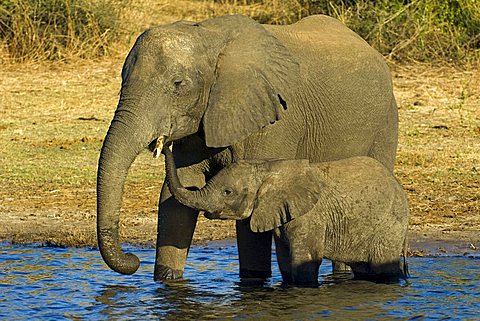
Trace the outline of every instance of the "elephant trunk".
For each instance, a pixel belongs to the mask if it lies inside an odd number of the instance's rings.
[[[172,153],[168,147],[164,145],[163,149],[163,153],[165,156],[166,182],[173,196],[181,203],[186,206],[200,210],[208,211],[212,211],[210,204],[207,203],[209,186],[208,185],[201,189],[193,191],[189,190],[182,186],[182,185],[177,174],[174,158]]]
[[[102,147],[98,166],[97,179],[97,238],[99,249],[104,260],[109,267],[115,271],[124,274],[133,274],[138,268],[140,263],[138,258],[133,254],[123,252],[120,245],[119,234],[119,214],[122,202],[123,189],[129,168],[139,153],[148,143],[149,137],[140,137],[143,135],[133,134],[134,122],[126,121],[126,117],[116,116],[111,124]]]

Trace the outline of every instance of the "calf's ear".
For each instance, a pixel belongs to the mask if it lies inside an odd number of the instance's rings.
[[[250,227],[253,232],[265,232],[281,226],[286,223],[309,212],[317,204],[323,184],[313,172],[308,165],[308,161],[301,162],[297,161],[287,161],[297,167],[285,166],[285,170],[273,172],[262,184],[257,193],[250,221]]]

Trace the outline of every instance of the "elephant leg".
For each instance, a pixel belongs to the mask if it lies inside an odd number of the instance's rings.
[[[314,287],[318,286],[319,269],[324,255],[324,240],[325,230],[323,226],[316,221],[307,223],[305,219],[300,218],[296,225],[293,220],[287,228],[287,239],[290,245],[291,265],[293,284],[297,286],[308,287]]]
[[[274,234],[278,265],[282,275],[283,282],[286,284],[291,284],[301,286],[313,287],[318,286],[318,277],[319,269],[322,259],[313,259],[310,251],[304,249],[305,244],[301,244],[300,249],[294,240],[291,245],[288,240],[283,239],[278,230]]]
[[[169,193],[168,188],[165,183],[162,189],[161,198],[159,207],[157,233],[156,257],[154,273],[154,280],[159,281],[169,279],[182,278],[188,252],[192,239],[198,215],[198,211],[184,206],[174,199]]]
[[[274,235],[276,254],[277,261],[282,277],[283,282],[286,284],[293,284],[292,271],[292,260],[290,248],[288,241],[283,240],[281,233],[279,229],[274,229]]]
[[[352,269],[346,264],[342,262],[334,261],[332,261],[332,269],[334,274],[340,274],[351,273],[352,271]]]
[[[371,281],[379,283],[397,283],[402,278],[404,278],[404,275],[400,267],[400,261],[388,261],[390,262],[378,263],[360,263],[356,264],[352,267],[353,273],[355,279]]]
[[[317,261],[306,261],[299,264],[294,261],[292,264],[292,270],[293,274],[294,284],[298,286],[306,286],[310,287],[311,286],[315,287],[318,286],[318,279],[319,269],[321,264],[321,260]]]
[[[237,242],[240,266],[240,278],[246,278],[244,279],[255,278],[264,279],[272,276],[271,267],[272,235],[272,231],[261,233],[255,233],[251,231],[249,218],[241,221],[237,221],[236,224]]]
[[[158,281],[172,279],[177,279],[182,277],[186,260],[193,236],[198,216],[198,211],[183,205],[173,198],[168,188],[167,184],[164,184],[160,195],[157,232],[156,258],[154,272],[154,280]],[[202,187],[205,183],[204,175],[187,168],[183,168],[178,171],[179,178],[188,186]]]
[[[398,282],[401,278],[405,279],[405,275],[403,271],[401,262],[398,254],[401,250],[400,246],[397,246],[396,242],[391,242],[389,246],[385,244],[389,244],[388,240],[380,240],[374,243],[379,244],[384,244],[383,248],[379,246],[371,250],[372,255],[371,256],[370,269],[375,276],[375,279],[380,282]]]

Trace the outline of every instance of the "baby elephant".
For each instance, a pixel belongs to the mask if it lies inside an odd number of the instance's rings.
[[[408,222],[408,204],[405,192],[392,174],[376,160],[366,157],[358,157],[322,163],[310,163],[306,160],[240,161],[222,170],[200,190],[192,191],[182,187],[177,176],[172,154],[168,149],[163,149],[166,156],[167,182],[174,197],[184,205],[205,211],[207,217],[213,219],[250,219],[250,228],[255,232],[274,231],[278,263],[285,283],[300,285],[313,285],[318,283],[318,270],[323,258],[346,263],[351,267],[355,278],[371,279],[377,281],[396,281],[407,276],[406,253],[406,238]],[[402,251],[404,258],[402,266],[399,258]]]

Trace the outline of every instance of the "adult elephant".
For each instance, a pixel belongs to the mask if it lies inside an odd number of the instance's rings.
[[[325,16],[311,16],[289,26],[261,25],[246,17],[235,15],[214,18],[198,23],[184,21],[149,29],[140,35],[127,57],[122,70],[122,86],[118,106],[102,147],[97,176],[97,227],[99,248],[106,263],[115,271],[126,274],[134,273],[140,264],[136,255],[123,252],[120,246],[118,229],[124,182],[129,168],[140,151],[147,147],[158,157],[163,143],[173,143],[173,151],[181,183],[189,188],[200,188],[223,167],[239,159],[300,158],[315,162],[333,160],[360,155],[374,157],[392,171],[396,152],[398,119],[390,73],[382,57],[357,35],[335,19]],[[181,278],[198,215],[196,210],[183,206],[172,197],[165,183],[160,194],[156,259],[154,276],[155,280]],[[271,232],[253,234],[247,222],[239,221],[236,226],[241,278],[271,276]]]

